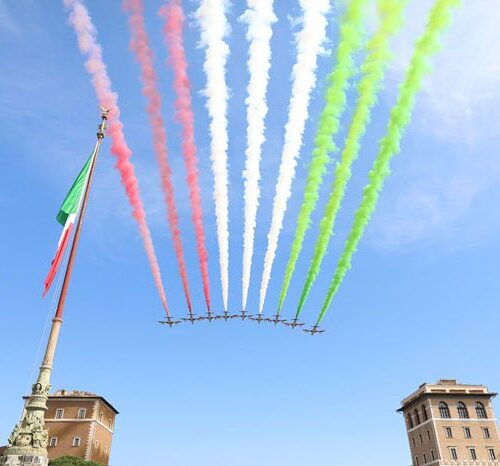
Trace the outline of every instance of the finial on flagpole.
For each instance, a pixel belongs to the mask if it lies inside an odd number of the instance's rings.
[[[108,114],[110,110],[109,108],[107,109],[101,105],[100,104],[101,116],[102,120],[98,127],[97,136],[97,138],[101,140],[105,137],[106,123],[108,118]]]

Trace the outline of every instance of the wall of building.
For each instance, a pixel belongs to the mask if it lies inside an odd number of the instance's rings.
[[[428,399],[414,406],[405,412],[405,421],[407,424],[408,434],[413,464],[417,464],[417,457],[420,466],[440,459],[440,454],[438,444],[437,434],[432,423],[430,406]],[[413,411],[417,408],[419,415],[419,422],[418,424]],[[408,413],[411,414],[413,425],[412,428],[408,422]],[[426,407],[425,413],[423,407]],[[427,412],[427,419],[425,419],[426,415]]]
[[[94,429],[92,445],[91,451],[89,459],[102,464],[108,464],[109,460],[115,417],[115,413],[105,404],[101,402],[97,402],[96,407],[96,419],[97,421]]]
[[[403,411],[405,419],[413,464],[421,466],[442,459],[441,464],[453,464],[451,448],[455,449],[459,462],[483,462],[494,465],[500,465],[500,439],[489,394],[485,393],[465,393],[461,395],[455,392],[452,396],[444,391],[442,395],[431,395],[424,394],[407,405]],[[469,415],[468,419],[460,418],[457,407],[459,401],[465,404]],[[487,419],[480,418],[476,412],[476,402],[481,402],[486,409]],[[445,402],[449,409],[450,418],[442,418],[439,409],[440,402]],[[494,449],[496,461],[492,462],[488,449]],[[484,428],[488,429],[490,437],[486,439]],[[473,449],[477,459],[473,460],[471,449]],[[452,437],[448,436],[447,428],[451,429]],[[471,437],[466,437],[469,432]],[[411,415],[411,421],[407,416]]]
[[[443,459],[451,459],[450,448],[455,448],[458,456],[458,461],[472,460],[470,449],[474,449],[478,461],[491,461],[488,450],[489,448],[493,448],[498,461],[500,461],[500,442],[498,434],[496,422],[490,400],[483,396],[458,398],[456,397],[443,397],[440,399],[432,399],[431,402],[434,416],[436,419],[435,424]],[[444,401],[449,407],[451,419],[441,419],[439,411],[439,401]],[[487,419],[478,418],[475,408],[476,400],[484,404],[487,414]],[[470,417],[469,419],[461,419],[458,414],[457,407],[458,400],[464,403]],[[489,429],[490,438],[485,438],[483,428]],[[446,433],[447,427],[450,428],[453,436],[449,439]],[[470,431],[470,438],[466,437],[465,427]]]
[[[45,418],[46,426],[49,431],[49,443],[51,438],[57,438],[57,445],[48,447],[49,460],[65,455],[76,456],[84,458],[89,439],[90,428],[91,430],[93,406],[96,402],[95,400],[89,400],[83,399],[50,399],[48,403],[48,408]],[[64,410],[63,419],[56,419],[56,413],[59,408]],[[78,419],[79,410],[83,408],[86,410],[84,419]],[[80,446],[73,446],[73,440],[76,436],[80,438]]]

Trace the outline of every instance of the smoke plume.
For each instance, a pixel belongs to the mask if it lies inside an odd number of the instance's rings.
[[[80,51],[86,58],[86,67],[91,77],[99,103],[105,108],[109,109],[109,124],[108,133],[112,142],[111,151],[117,158],[116,166],[118,170],[130,204],[132,208],[132,213],[138,225],[154,280],[157,289],[163,306],[168,316],[170,315],[168,309],[160,271],[140,194],[138,182],[133,165],[130,160],[132,153],[127,144],[123,131],[123,125],[120,119],[120,113],[117,94],[112,91],[111,84],[102,56],[102,50],[97,41],[97,34],[87,9],[80,0],[62,0],[70,13],[70,21],[76,33]]]
[[[187,61],[183,41],[183,31],[185,18],[181,0],[172,0],[157,12],[165,21],[163,31],[164,36],[174,74],[173,84],[176,95],[175,107],[176,111],[176,117],[182,127],[182,150],[187,173],[187,182],[189,189],[193,223],[195,228],[195,234],[204,294],[207,310],[210,314],[210,293],[208,267],[208,255],[206,247],[201,200],[201,196],[198,178],[198,161],[196,155],[197,150],[194,137],[194,118],[190,92],[191,86],[187,70]]]
[[[408,69],[404,80],[401,86],[397,102],[391,112],[386,135],[381,141],[377,157],[369,174],[369,182],[364,190],[362,199],[355,216],[354,222],[339,261],[317,320],[317,325],[321,322],[347,272],[351,266],[351,260],[354,253],[375,208],[385,180],[390,173],[390,160],[400,151],[400,143],[405,129],[410,122],[415,102],[416,95],[420,88],[424,77],[431,69],[429,61],[432,56],[441,49],[440,36],[451,21],[453,9],[460,5],[460,0],[436,0],[429,17],[424,33],[418,40]]]
[[[404,9],[407,2],[403,0],[378,0],[380,16],[380,24],[377,30],[367,45],[367,55],[361,69],[362,77],[358,85],[358,98],[351,124],[346,140],[340,163],[336,165],[334,180],[323,218],[320,224],[320,230],[297,310],[297,315],[300,313],[318,273],[332,236],[336,217],[345,194],[347,184],[351,176],[351,167],[359,153],[361,139],[365,133],[370,120],[370,114],[377,101],[377,96],[380,84],[384,76],[385,68],[391,57],[389,41],[391,35],[395,33],[402,23]]]
[[[124,10],[129,13],[129,25],[132,36],[131,47],[141,68],[143,91],[148,103],[146,109],[152,131],[154,150],[159,167],[162,186],[164,191],[168,222],[172,236],[175,253],[177,260],[183,288],[189,312],[192,313],[192,307],[180,229],[171,176],[171,170],[168,159],[167,148],[167,136],[161,110],[161,95],[158,88],[157,76],[153,64],[153,57],[145,27],[142,0],[125,0],[123,4]]]
[[[227,0],[202,0],[196,14],[201,31],[201,43],[205,48],[204,70],[206,75],[207,83],[205,92],[207,99],[207,107],[210,118],[211,152],[212,170],[214,178],[214,196],[216,218],[223,303],[224,311],[227,311],[228,295],[229,234],[228,227],[228,179],[227,156],[228,143],[227,122],[228,91],[225,78],[226,64],[230,49],[224,39],[228,28],[226,16]]]
[[[299,255],[301,251],[306,232],[310,226],[311,216],[317,204],[319,192],[328,163],[330,159],[329,153],[336,149],[334,139],[340,127],[340,119],[346,107],[346,92],[348,84],[354,70],[353,55],[361,45],[364,32],[363,28],[364,8],[368,0],[353,0],[347,5],[347,10],[341,21],[339,41],[336,54],[336,66],[326,80],[329,84],[325,94],[325,106],[322,112],[314,141],[314,148],[307,178],[303,201],[299,213],[296,224],[296,229],[285,273],[279,300],[278,315],[282,308]]]
[[[291,194],[291,188],[295,173],[296,166],[302,143],[302,138],[308,113],[310,94],[316,83],[317,56],[325,39],[327,22],[326,14],[329,9],[329,0],[300,0],[303,13],[303,25],[296,38],[298,56],[292,72],[293,77],[292,90],[289,106],[288,121],[285,127],[284,143],[275,195],[273,202],[273,208],[271,224],[268,234],[268,245],[265,255],[260,292],[259,313],[262,313],[278,242],[279,235],[281,231],[288,200]]]
[[[243,254],[242,283],[242,310],[246,308],[253,253],[257,211],[259,203],[260,193],[259,189],[261,149],[265,139],[265,120],[268,110],[266,95],[269,78],[269,72],[271,64],[271,49],[272,25],[277,19],[273,11],[273,1],[248,0],[248,8],[242,18],[248,23],[247,38],[250,42],[249,49],[249,56],[247,64],[250,76],[247,91],[248,95],[246,100],[247,110],[247,144],[245,170],[243,175],[244,181],[244,217],[245,221],[243,241],[244,245]]]

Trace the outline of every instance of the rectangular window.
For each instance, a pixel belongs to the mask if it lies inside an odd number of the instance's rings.
[[[469,427],[465,427],[463,428],[464,430],[464,434],[465,438],[471,438],[472,436],[471,437],[471,432]]]
[[[78,419],[85,419],[86,415],[86,409],[82,408],[80,408],[78,412]]]
[[[433,450],[431,450],[431,456],[433,462],[435,459],[435,455]]]
[[[412,437],[413,446],[415,447],[416,445],[415,437]]]
[[[496,456],[495,452],[493,448],[488,448],[488,450],[489,458],[494,461],[495,459],[496,461]]]
[[[483,437],[487,439],[491,438],[490,435],[489,428],[484,427],[483,430]]]
[[[75,447],[79,447],[81,443],[81,441],[80,437],[73,437],[72,446]]]
[[[418,466],[419,466],[419,460],[418,456],[415,456],[415,465]]]
[[[445,433],[447,438],[451,438],[453,437],[452,428],[450,427],[445,427]]]
[[[453,460],[457,460],[458,458],[458,456],[457,451],[455,447],[450,447],[449,450],[450,454],[450,458]]]
[[[49,447],[55,447],[57,446],[58,438],[56,437],[51,437],[49,441]]]
[[[55,418],[58,419],[63,419],[64,417],[64,409],[56,409],[56,414]]]
[[[421,434],[419,434],[420,442],[421,445],[423,442],[423,438]]]
[[[473,460],[477,460],[477,457],[475,448],[472,447],[470,448],[469,449],[470,458]]]
[[[431,440],[431,437],[430,432],[431,431],[427,430],[427,436],[428,440]]]

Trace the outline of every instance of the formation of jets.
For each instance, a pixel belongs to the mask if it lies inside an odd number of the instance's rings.
[[[226,311],[221,314],[213,314],[210,310],[204,315],[198,316],[190,312],[187,317],[176,320],[169,316],[165,320],[159,321],[160,324],[172,327],[183,322],[194,324],[201,321],[206,321],[210,322],[217,320],[222,320],[226,321],[234,319],[239,319],[243,321],[248,319],[259,324],[264,322],[274,324],[275,326],[279,324],[292,328],[292,329],[304,326],[304,323],[300,322],[297,317],[289,321],[277,314],[272,317],[267,317],[260,313],[256,315],[251,315],[242,310],[239,314],[230,314]],[[318,325],[313,325],[311,328],[301,329],[312,336],[316,334],[320,334],[325,332],[325,330],[319,328]]]

